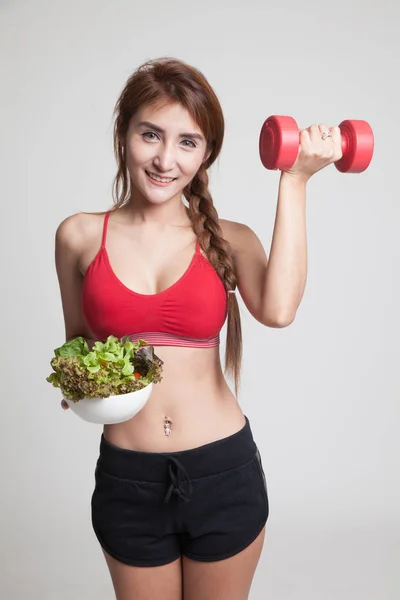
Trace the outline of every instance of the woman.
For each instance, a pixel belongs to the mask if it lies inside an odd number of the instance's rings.
[[[129,78],[115,107],[114,148],[119,168],[114,183],[114,207],[106,213],[77,213],[65,219],[56,231],[56,263],[68,340],[82,334],[91,346],[96,339],[130,334],[135,342],[140,337],[156,347],[156,353],[163,361],[163,380],[155,385],[146,406],[128,422],[104,426],[95,474],[96,483],[92,498],[92,523],[109,568],[117,600],[212,600],[246,600],[261,552],[269,510],[266,482],[261,459],[248,422],[238,403],[241,354],[240,314],[235,293],[237,287],[250,314],[266,327],[283,327],[291,324],[304,291],[306,272],[305,184],[312,174],[341,156],[339,129],[315,125],[301,132],[299,156],[293,168],[281,174],[276,222],[269,261],[257,236],[247,225],[219,219],[208,188],[208,170],[220,154],[224,133],[224,119],[218,99],[202,73],[178,59],[163,58],[142,64]],[[225,372],[220,368],[219,333],[227,318]],[[235,396],[231,391],[223,375],[228,372],[234,376]]]

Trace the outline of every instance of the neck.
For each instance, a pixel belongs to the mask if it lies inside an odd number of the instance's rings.
[[[153,230],[164,231],[171,228],[191,226],[188,208],[179,199],[179,205],[174,204],[170,201],[161,205],[155,205],[147,202],[145,205],[135,202],[131,197],[128,202],[121,208],[127,220],[131,225],[135,225]]]

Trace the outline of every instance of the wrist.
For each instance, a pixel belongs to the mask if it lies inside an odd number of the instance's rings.
[[[280,179],[280,185],[288,186],[302,190],[305,190],[309,177],[305,175],[295,174],[286,171],[282,171]]]

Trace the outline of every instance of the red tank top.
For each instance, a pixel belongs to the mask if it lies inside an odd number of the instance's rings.
[[[89,266],[83,278],[82,301],[83,314],[90,329],[98,338],[104,340],[111,334],[119,338],[130,334],[134,343],[141,337],[152,345],[167,346],[210,347],[218,345],[220,341],[219,335],[227,316],[227,293],[223,284],[216,271],[200,251],[200,244],[196,241],[196,251],[189,266],[180,279],[166,289],[156,294],[140,294],[128,288],[118,279],[111,266],[106,248],[107,229],[110,212],[105,214],[101,248]]]

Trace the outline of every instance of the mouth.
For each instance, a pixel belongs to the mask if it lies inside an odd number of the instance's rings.
[[[169,185],[174,182],[177,178],[173,178],[161,177],[154,173],[150,172],[146,170],[146,174],[148,178],[151,182],[152,184],[164,187]]]

